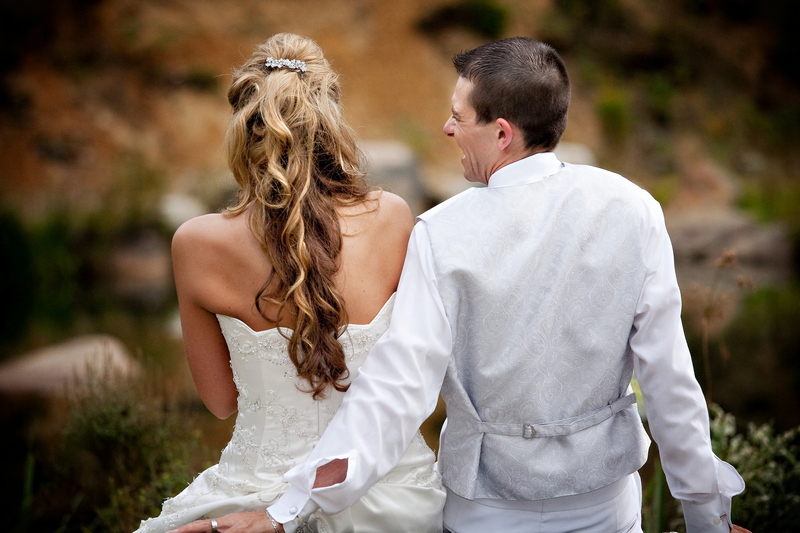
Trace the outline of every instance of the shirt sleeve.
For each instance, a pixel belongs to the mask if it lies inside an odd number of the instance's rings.
[[[647,274],[637,307],[630,344],[634,354],[634,369],[641,388],[651,433],[658,445],[662,464],[672,495],[681,501],[688,533],[729,532],[731,525],[731,497],[744,491],[744,482],[734,468],[716,457],[711,448],[708,413],[704,396],[695,376],[681,321],[681,299],[675,272],[673,252],[660,206],[650,197],[642,229],[646,244],[644,252]]]
[[[342,404],[308,459],[287,472],[284,477],[292,486],[268,511],[290,533],[318,508],[329,514],[336,513],[353,504],[397,464],[421,424],[435,409],[452,346],[451,331],[437,287],[429,238],[424,221],[419,221],[413,230],[399,283],[389,327],[373,347],[345,396]],[[317,467],[332,460],[348,458],[348,469],[345,482],[328,487],[312,489]]]

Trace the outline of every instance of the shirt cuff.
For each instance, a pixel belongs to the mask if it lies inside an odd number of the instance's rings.
[[[284,479],[290,483],[290,488],[280,497],[278,501],[267,509],[270,515],[278,522],[284,525],[284,529],[289,533],[293,531],[308,519],[316,510],[320,509],[320,505],[310,498],[314,495],[325,495],[325,490],[340,484],[335,484],[330,487],[312,488],[315,481],[317,468],[333,460],[347,458],[346,455],[322,458],[297,465],[284,474]],[[348,459],[348,468],[346,480],[351,477],[353,459]]]
[[[729,533],[732,527],[731,508],[732,497],[743,492],[745,485],[741,477],[738,473],[730,464],[715,458],[717,465],[717,476],[719,493],[703,501],[682,500],[681,503],[688,533]]]
[[[267,509],[267,512],[278,522],[282,524],[286,533],[293,533],[302,526],[319,507],[313,500],[308,499],[308,496],[301,490],[291,487],[280,499],[277,503]]]
[[[732,523],[730,517],[731,500],[720,495],[710,501],[705,503],[701,503],[686,501],[681,501],[686,527],[687,533],[729,533],[732,528]]]

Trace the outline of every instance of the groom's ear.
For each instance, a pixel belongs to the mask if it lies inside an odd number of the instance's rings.
[[[499,118],[495,121],[498,127],[497,132],[497,145],[500,150],[505,150],[513,141],[515,133],[510,123],[505,119]]]

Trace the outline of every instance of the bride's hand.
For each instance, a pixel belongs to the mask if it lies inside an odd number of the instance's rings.
[[[274,533],[275,531],[272,524],[264,511],[254,511],[252,512],[246,512],[230,514],[224,516],[216,519],[218,533]],[[212,527],[211,520],[206,519],[193,522],[168,532],[169,533],[212,533]],[[278,533],[284,533],[283,525],[278,524]]]

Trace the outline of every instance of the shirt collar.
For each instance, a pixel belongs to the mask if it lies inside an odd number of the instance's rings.
[[[564,165],[561,163],[553,152],[542,152],[527,157],[503,167],[490,176],[488,187],[492,188],[514,186],[534,183],[542,180],[558,172]]]

